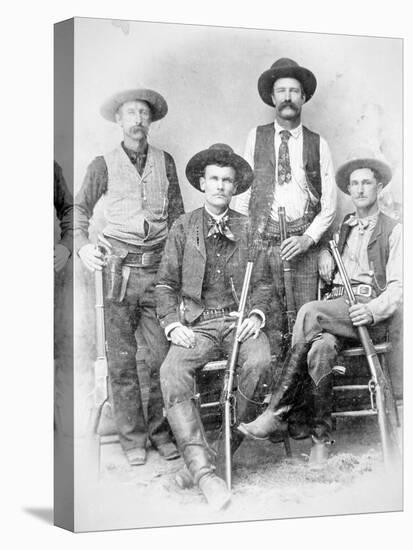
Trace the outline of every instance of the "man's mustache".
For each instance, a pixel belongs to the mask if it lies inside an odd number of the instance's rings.
[[[139,124],[140,125],[135,125],[131,128],[132,132],[135,132],[140,131],[146,134],[148,133],[148,129],[145,127]]]
[[[281,103],[279,108],[282,109],[285,107],[289,107],[296,111],[298,110],[298,109],[296,105],[290,101],[285,101]]]

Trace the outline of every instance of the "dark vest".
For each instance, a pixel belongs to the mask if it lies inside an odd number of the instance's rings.
[[[378,296],[385,289],[387,284],[386,273],[386,267],[389,255],[389,238],[395,226],[398,222],[381,212],[379,212],[377,222],[369,241],[368,246],[368,257],[370,268],[374,271],[375,277],[373,282]],[[344,222],[349,218],[351,214],[349,214],[344,218],[339,235],[338,249],[341,255],[344,249],[345,244],[352,228]]]
[[[274,143],[275,131],[274,122],[269,124],[257,127],[254,157],[254,180],[251,189],[251,198],[249,204],[249,214],[254,227],[261,233],[263,233],[270,215],[274,199],[275,183],[275,167],[276,163]],[[320,144],[320,136],[303,126],[303,163],[310,192],[319,200],[321,196]],[[320,203],[318,202],[315,213],[320,212]]]

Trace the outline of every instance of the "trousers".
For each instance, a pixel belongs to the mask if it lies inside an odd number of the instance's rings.
[[[312,343],[307,358],[308,371],[314,383],[318,385],[323,378],[329,374],[336,362],[337,356],[339,351],[346,340],[359,341],[357,328],[352,323],[348,311],[349,307],[344,297],[340,297],[331,300],[323,301],[312,301],[302,306],[297,315],[292,338],[292,345],[299,343]],[[387,323],[383,322],[367,328],[373,341],[379,341],[384,339],[387,328]],[[358,297],[358,301],[368,302],[370,298]]]
[[[156,316],[154,292],[154,279],[158,267],[131,268],[124,297],[120,303],[117,299],[105,300],[105,321],[108,349],[108,368],[113,400],[114,417],[122,447],[125,451],[145,447],[148,436],[155,447],[170,440],[170,431],[166,420],[163,415],[163,403],[159,377],[160,368],[169,348],[169,344]],[[136,364],[137,343],[135,333],[139,326],[147,349],[145,361],[150,373],[150,383],[147,422],[144,417],[141,391]]]
[[[195,334],[196,342],[194,348],[186,348],[172,344],[161,368],[161,386],[165,404],[167,410],[178,403],[194,398],[194,376],[207,362],[217,360],[222,357],[230,354],[234,336],[235,323],[234,319],[227,316],[222,318],[208,320],[197,323],[191,327]],[[252,336],[240,345],[238,359],[239,372],[238,385],[238,392],[245,398],[252,401],[259,390],[262,383],[268,376],[271,358],[269,343],[266,335],[261,332],[255,340]],[[239,421],[250,420],[256,416],[256,410],[251,410],[251,407],[245,406],[241,410],[237,407]]]

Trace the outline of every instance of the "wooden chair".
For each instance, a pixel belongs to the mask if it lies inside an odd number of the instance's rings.
[[[216,427],[221,425],[222,421],[220,398],[226,369],[227,361],[225,359],[221,360],[208,362],[197,374],[194,380],[194,392],[199,410],[206,429],[209,427]],[[281,441],[276,441],[283,443],[287,458],[292,456],[288,433]]]
[[[340,365],[334,366],[333,401],[333,418],[348,417],[360,417],[375,416],[378,420],[378,404],[376,398],[376,389],[374,379],[365,355],[364,349],[360,346],[347,348],[341,351],[339,358]],[[383,342],[374,346],[384,374],[387,378],[393,400],[392,404],[397,420],[397,424],[400,425],[398,411],[387,364],[387,354],[392,350],[391,342]],[[382,450],[385,451],[385,446],[382,434],[380,430]]]

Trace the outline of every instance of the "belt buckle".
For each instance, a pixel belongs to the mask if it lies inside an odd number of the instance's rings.
[[[141,256],[141,264],[142,266],[146,266],[150,265],[151,254],[153,254],[150,252],[143,252]]]
[[[370,297],[372,293],[372,287],[366,284],[361,284],[359,285],[358,286],[357,293],[361,296]]]

